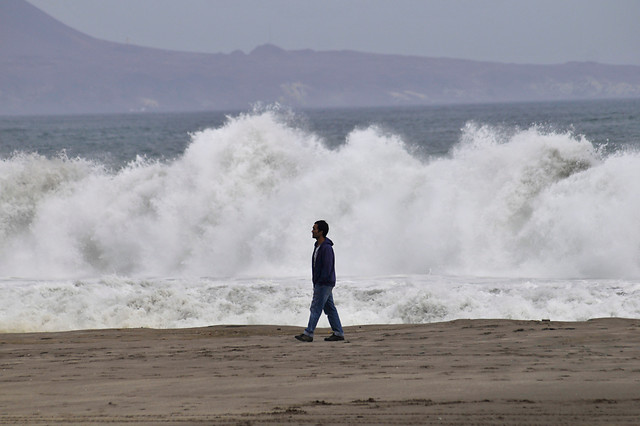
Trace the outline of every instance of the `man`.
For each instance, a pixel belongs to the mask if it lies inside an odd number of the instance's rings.
[[[336,281],[335,268],[335,261],[333,249],[333,243],[327,236],[329,229],[328,223],[323,220],[319,220],[313,225],[312,232],[312,236],[316,241],[314,248],[312,259],[312,278],[314,291],[310,309],[310,315],[308,325],[302,334],[295,336],[298,340],[305,342],[312,342],[315,329],[323,309],[328,318],[333,334],[329,337],[325,338],[325,341],[340,341],[344,340],[344,334],[338,313],[333,300],[332,291]]]

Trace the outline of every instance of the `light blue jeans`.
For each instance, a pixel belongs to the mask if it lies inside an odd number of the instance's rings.
[[[333,287],[320,285],[315,285],[310,310],[310,314],[308,326],[303,333],[313,338],[315,329],[323,310],[327,316],[331,327],[334,334],[338,336],[344,336],[338,312],[335,306],[332,294]]]

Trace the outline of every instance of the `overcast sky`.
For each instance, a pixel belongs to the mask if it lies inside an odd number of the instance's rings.
[[[640,0],[262,0],[27,0],[32,4],[73,28],[98,38],[137,45],[197,52],[228,53],[238,49],[248,53],[257,46],[270,42],[285,49],[344,50],[521,63],[562,63],[570,61],[595,61],[603,63],[640,65]]]

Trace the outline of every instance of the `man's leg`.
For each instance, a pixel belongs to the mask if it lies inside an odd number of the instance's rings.
[[[313,298],[311,304],[310,311],[310,315],[308,325],[304,332],[307,336],[313,337],[315,328],[316,328],[319,319],[327,300],[331,295],[332,287],[328,286],[324,286],[316,285],[314,288]]]
[[[344,333],[342,328],[341,323],[337,309],[335,306],[331,291],[324,306],[324,311],[328,318],[332,330],[335,335],[343,337]]]

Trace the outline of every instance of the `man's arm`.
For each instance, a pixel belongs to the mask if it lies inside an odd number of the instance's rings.
[[[333,274],[334,266],[334,253],[332,247],[329,245],[323,245],[320,251],[316,260],[316,267],[319,271],[318,278],[318,283],[323,284],[334,284],[334,278]]]

